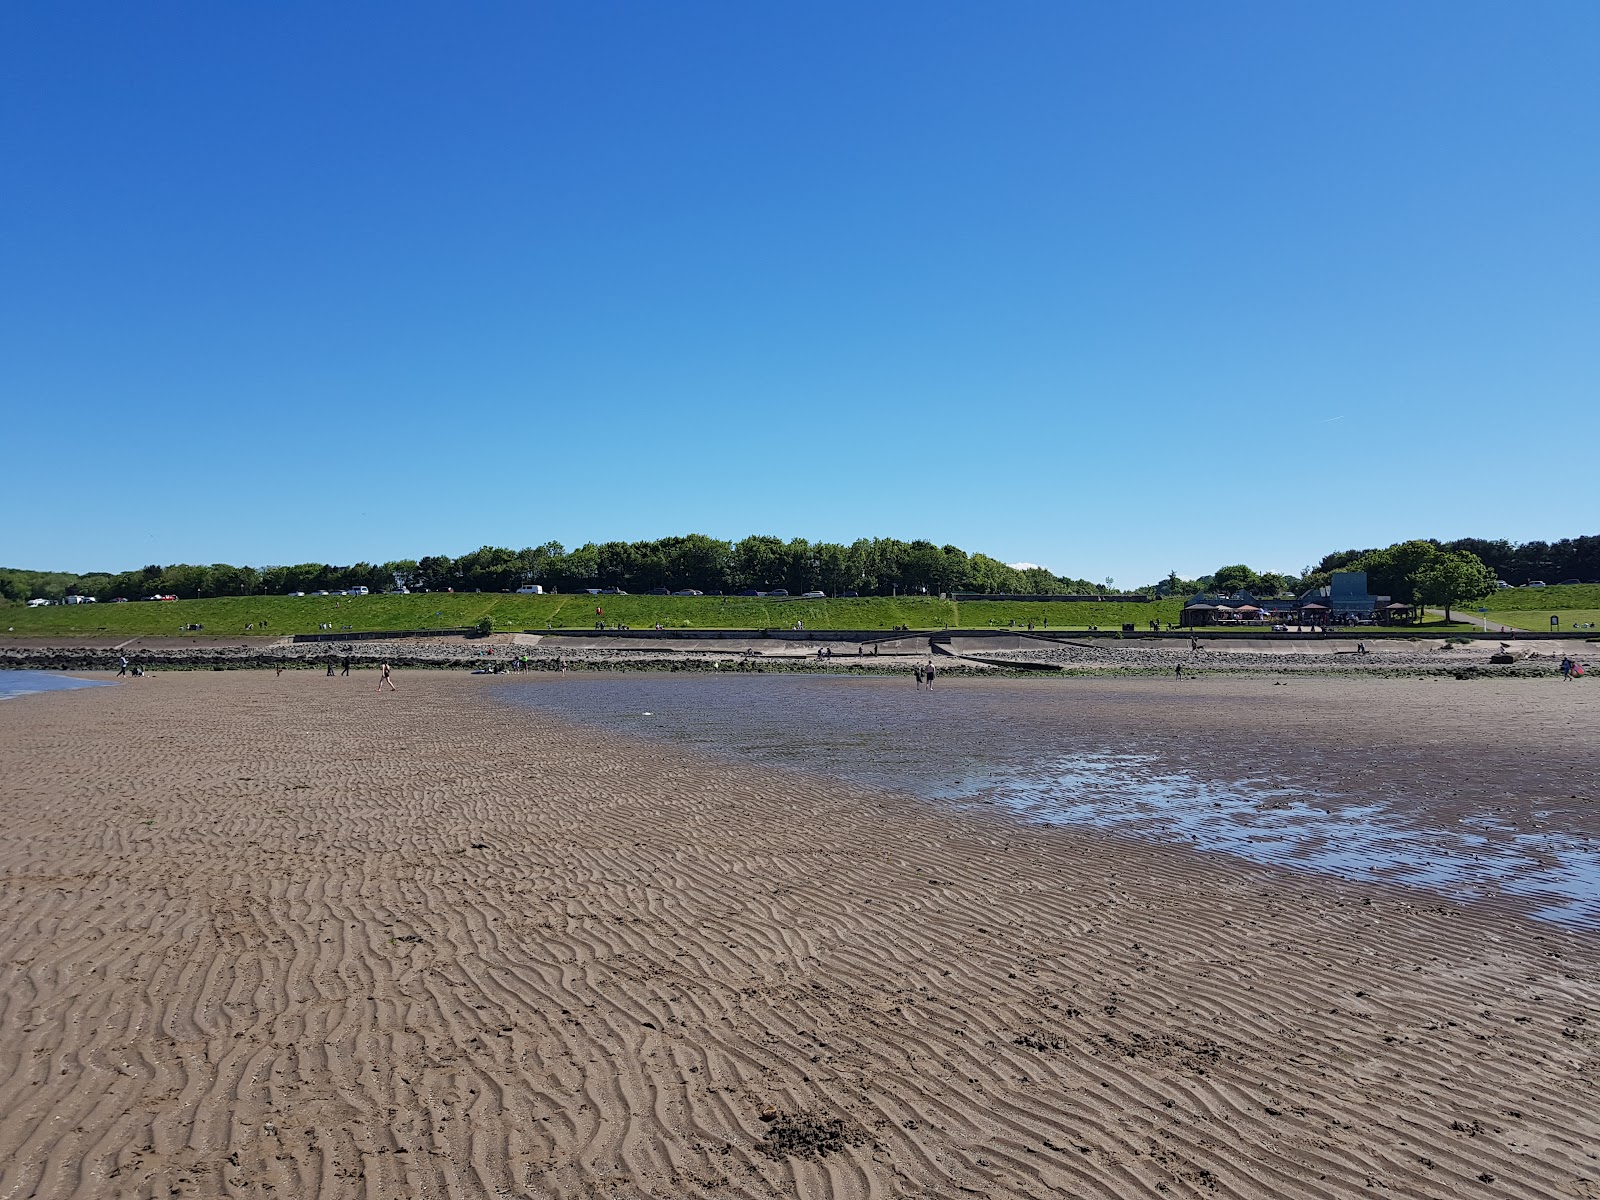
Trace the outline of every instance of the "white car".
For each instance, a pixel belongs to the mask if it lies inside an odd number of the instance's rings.
[[[291,597],[302,597],[306,594],[302,591],[296,591],[286,594]]]
[[[542,585],[532,584],[528,584],[516,589],[517,594],[528,595],[543,595],[543,590]]]
[[[802,594],[800,598],[807,599],[811,599],[826,598],[826,594],[821,591],[809,591]]]
[[[348,590],[347,594],[353,596],[365,596],[370,594],[370,589],[364,586],[358,586]]]
[[[51,603],[47,598],[35,598],[27,601],[27,608],[35,608],[47,606]]]
[[[1543,581],[1531,581],[1524,585],[1526,588],[1544,588],[1548,585]]]
[[[314,593],[314,594],[318,596],[327,596],[331,593],[325,590],[320,590]]]

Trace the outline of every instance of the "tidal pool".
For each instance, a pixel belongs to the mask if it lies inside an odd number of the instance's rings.
[[[741,762],[825,775],[957,806],[1001,806],[1025,821],[1091,828],[1345,879],[1405,885],[1466,901],[1498,896],[1534,917],[1577,928],[1600,929],[1600,841],[1554,810],[1534,813],[1536,827],[1519,826],[1487,805],[1475,807],[1428,794],[1440,782],[1419,768],[1413,778],[1391,776],[1371,794],[1353,794],[1307,774],[1303,763],[1275,763],[1267,750],[1236,758],[1197,738],[1191,747],[1143,728],[1078,722],[1058,705],[1039,705],[1037,687],[966,682],[934,696],[915,692],[908,680],[818,675],[574,675],[506,683],[504,697],[569,718]]]

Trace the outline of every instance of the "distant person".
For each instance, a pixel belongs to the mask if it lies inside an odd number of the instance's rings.
[[[1183,664],[1180,662],[1175,665],[1175,678],[1181,681],[1183,674]]]
[[[914,665],[913,671],[916,683],[917,689],[921,690],[923,683],[923,669],[922,664],[918,663]]]
[[[341,677],[349,677],[351,670],[351,658],[347,654],[343,659],[341,673]]]
[[[280,677],[284,669],[284,663],[280,660],[275,665],[275,678]]]
[[[119,658],[119,670],[116,674],[120,677],[128,674],[129,661],[125,655]]]
[[[381,673],[377,691],[381,694],[384,685],[387,684],[392,692],[398,690],[391,677],[390,665],[385,661],[381,666]]]
[[[335,673],[335,661],[331,658],[327,664],[326,677],[334,677]]]
[[[931,690],[933,686],[936,673],[935,665],[930,661],[925,668],[925,678],[927,687]]]
[[[1569,657],[1565,657],[1560,661],[1559,670],[1565,683],[1571,680],[1574,667],[1574,661]]]

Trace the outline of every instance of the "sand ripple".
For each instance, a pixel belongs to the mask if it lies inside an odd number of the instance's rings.
[[[1594,947],[1577,936],[1374,888],[1292,879],[1265,867],[943,811],[905,797],[714,762],[480,701],[471,678],[402,676],[400,694],[374,698],[370,679],[188,675],[7,702],[0,738],[6,836],[0,858],[0,1196],[1133,1196],[1487,1195],[1533,1197],[1600,1195],[1600,999]]]

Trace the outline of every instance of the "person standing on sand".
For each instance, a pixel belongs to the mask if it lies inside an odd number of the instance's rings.
[[[1175,665],[1175,678],[1181,682],[1183,675],[1183,664],[1180,662]]]
[[[391,691],[398,691],[391,677],[390,667],[388,663],[384,662],[381,666],[381,675],[377,690],[381,694],[384,684],[387,683]]]
[[[924,669],[924,674],[927,687],[930,691],[934,684],[934,680],[936,672],[934,664],[930,660]]]
[[[923,679],[923,666],[919,663],[914,665],[913,670],[916,683],[917,689],[921,690]]]

